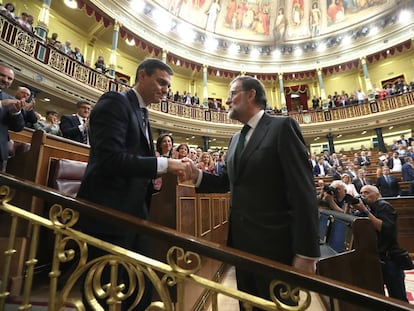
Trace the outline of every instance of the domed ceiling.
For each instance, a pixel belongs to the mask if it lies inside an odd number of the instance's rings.
[[[413,37],[414,33],[413,13],[414,1],[410,0],[282,0],[278,1],[260,0],[124,0],[114,2],[96,0],[91,2],[120,22],[126,29],[168,52],[197,63],[228,70],[256,73],[296,72],[325,67],[360,58],[386,49]]]

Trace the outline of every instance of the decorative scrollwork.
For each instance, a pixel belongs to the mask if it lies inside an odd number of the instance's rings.
[[[84,83],[88,83],[89,75],[89,69],[79,64],[76,64],[75,67],[74,74],[74,78]]]
[[[56,245],[57,253],[58,258],[61,263],[66,263],[74,260],[77,250],[79,253],[79,260],[77,266],[81,266],[85,264],[87,260],[88,251],[86,243],[69,237],[65,237]],[[74,247],[74,244],[77,245],[77,248]]]
[[[36,40],[31,36],[24,31],[18,31],[17,35],[16,36],[15,46],[20,50],[31,56],[34,56],[35,48],[36,44]]]
[[[56,50],[52,49],[50,49],[50,53],[48,65],[58,70],[59,71],[64,72],[66,65],[67,58]]]
[[[49,213],[49,217],[53,224],[60,227],[64,227],[66,228],[71,227],[76,224],[79,218],[79,214],[78,212],[68,208],[63,209],[63,207],[62,206],[58,204],[54,204],[50,209]]]
[[[0,200],[2,204],[10,202],[13,198],[15,193],[15,191],[8,186],[3,185],[1,186],[0,187]]]
[[[301,289],[300,287],[291,288],[289,284],[285,282],[277,280],[273,280],[270,284],[270,296],[272,301],[274,301],[277,306],[282,310],[296,310],[294,311],[302,310],[306,310],[310,306],[311,300],[311,296],[309,291]],[[300,303],[301,299],[300,294],[301,290],[305,295],[305,299],[304,297],[303,303]],[[291,304],[285,304],[288,300]]]
[[[193,252],[186,252],[181,248],[174,246],[168,250],[167,257],[167,263],[176,271],[183,274],[187,275],[195,273],[201,269],[201,257],[197,254]]]

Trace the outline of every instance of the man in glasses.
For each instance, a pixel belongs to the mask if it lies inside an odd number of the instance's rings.
[[[291,265],[298,269],[313,273],[316,267],[316,259],[320,256],[318,230],[318,212],[312,172],[308,160],[308,151],[304,143],[298,124],[290,117],[272,117],[264,112],[267,102],[264,86],[259,80],[249,76],[240,76],[231,82],[227,103],[230,108],[228,113],[230,118],[237,120],[244,124],[243,129],[232,137],[226,157],[226,163],[220,176],[202,172],[193,166],[191,177],[198,192],[231,192],[229,232],[228,243],[231,247],[286,264]],[[270,300],[269,287],[273,277],[261,274],[257,271],[248,271],[236,266],[236,275],[238,289]],[[278,299],[293,306],[296,302],[289,299],[283,300],[277,292]]]
[[[76,103],[77,110],[76,114],[68,115],[63,115],[61,118],[60,126],[63,136],[63,137],[82,143],[89,144],[89,117],[91,110],[91,103],[85,100],[81,100]]]

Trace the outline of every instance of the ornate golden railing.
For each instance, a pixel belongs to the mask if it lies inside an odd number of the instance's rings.
[[[147,310],[188,310],[185,305],[186,293],[183,286],[187,282],[202,287],[211,294],[212,310],[220,310],[218,303],[218,295],[224,295],[243,302],[249,311],[254,305],[264,310],[305,310],[311,303],[311,291],[350,302],[362,306],[369,306],[374,310],[411,310],[410,306],[384,297],[375,293],[352,287],[318,276],[299,272],[291,267],[241,252],[188,235],[180,234],[173,230],[100,206],[79,201],[26,181],[21,180],[6,174],[0,174],[0,211],[3,223],[9,227],[8,240],[4,254],[0,255],[2,266],[0,293],[0,310],[4,310],[10,295],[7,287],[11,264],[16,253],[15,241],[19,223],[28,221],[29,252],[25,262],[25,275],[20,306],[20,310],[30,310],[33,288],[39,287],[39,281],[34,285],[34,273],[37,263],[40,231],[45,229],[54,233],[53,252],[50,259],[51,265],[48,284],[49,298],[48,297],[49,310],[60,310],[69,305],[80,310],[84,309],[75,283],[82,278],[86,279],[84,293],[94,310],[119,310],[119,303],[134,293],[135,304],[140,301],[144,275],[150,279],[159,297]],[[301,298],[297,307],[286,307],[273,294],[271,302],[224,286],[219,283],[201,277],[197,273],[203,265],[202,256],[207,256],[226,263],[272,276],[275,280],[268,286],[271,293],[278,283],[286,285],[286,296],[301,290]],[[111,223],[125,230],[131,230],[171,242],[174,246],[169,250],[166,264],[87,235],[72,228],[79,218],[86,214],[91,215],[98,221],[110,217]],[[47,218],[29,212],[11,203],[15,191],[27,193],[48,202],[54,202]],[[58,288],[62,263],[71,263],[76,267],[64,283],[63,288]],[[88,250],[91,246],[98,248],[108,254],[88,261]],[[117,274],[121,268],[127,271],[129,283],[118,284]],[[103,284],[100,277],[104,268],[111,269],[111,281]],[[172,299],[169,290],[173,285],[177,289],[177,300]],[[4,222],[4,215],[10,215],[9,222]],[[296,288],[290,288],[290,283],[300,286]],[[97,302],[103,300],[105,305],[101,305]]]

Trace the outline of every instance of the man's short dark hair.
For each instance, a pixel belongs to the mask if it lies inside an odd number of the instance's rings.
[[[76,104],[77,108],[79,108],[83,105],[85,104],[91,106],[91,103],[86,100],[79,100]]]
[[[256,91],[255,100],[256,104],[262,108],[263,109],[265,109],[267,105],[267,99],[264,85],[257,79],[253,77],[249,76],[245,75],[247,76],[239,76],[234,79],[230,84],[232,84],[237,81],[241,81],[241,86],[243,91],[255,90]]]
[[[164,71],[165,71],[170,75],[174,75],[173,71],[169,65],[156,58],[147,58],[139,64],[136,73],[136,79],[135,83],[137,83],[139,79],[139,72],[143,70],[144,71],[146,75],[151,76],[157,68],[158,69]]]
[[[53,114],[58,115],[58,112],[54,110],[48,110],[47,112],[46,110],[46,115]]]

